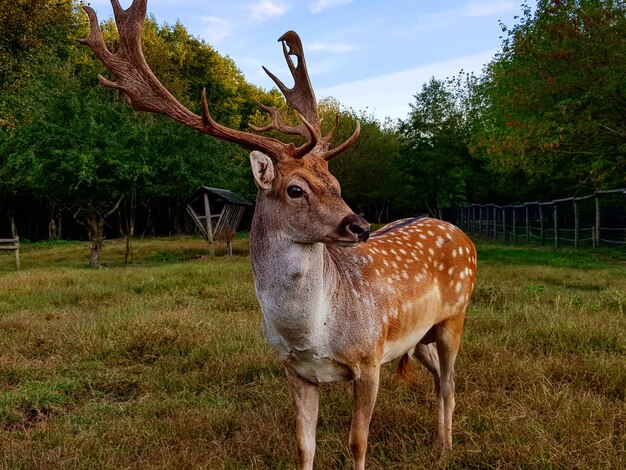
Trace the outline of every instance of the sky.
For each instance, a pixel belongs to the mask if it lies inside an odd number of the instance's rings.
[[[317,98],[334,97],[345,107],[358,111],[364,111],[382,121],[387,117],[405,119],[416,94],[431,77],[442,79],[456,75],[462,70],[479,74],[500,48],[502,41],[501,22],[508,26],[515,25],[514,16],[521,12],[520,0],[148,0],[148,14],[153,14],[159,24],[181,22],[192,35],[205,40],[221,54],[231,57],[249,82],[268,90],[275,86],[262,69],[263,64],[289,86],[293,83],[277,38],[290,29],[296,31],[302,39],[308,71]],[[92,0],[88,3],[95,9],[101,22],[113,15],[109,0]],[[132,0],[120,0],[123,7],[129,6]]]

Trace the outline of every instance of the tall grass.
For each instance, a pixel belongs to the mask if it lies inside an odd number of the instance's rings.
[[[186,238],[137,241],[134,265],[123,265],[123,242],[111,241],[105,250],[108,267],[100,270],[87,269],[88,246],[80,243],[23,244],[21,272],[15,272],[11,256],[0,256],[0,468],[164,468],[269,469],[294,468],[296,458],[292,404],[282,369],[263,338],[260,312],[255,299],[245,239],[236,242],[234,258],[207,258],[203,240]],[[455,448],[442,458],[433,446],[434,412],[433,387],[427,373],[416,366],[410,380],[398,383],[391,367],[386,367],[371,428],[368,469],[468,468],[626,468],[626,263],[603,252],[564,252],[479,244],[479,280],[469,314],[457,368],[457,406],[454,430]],[[350,384],[335,384],[322,387],[316,466],[321,469],[348,468],[350,459],[347,441],[351,402]]]

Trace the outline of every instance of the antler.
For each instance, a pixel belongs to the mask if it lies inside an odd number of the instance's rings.
[[[303,136],[307,141],[299,147],[268,137],[228,128],[214,121],[209,112],[205,89],[201,95],[202,116],[197,115],[181,104],[160,82],[148,65],[142,52],[141,38],[147,7],[147,0],[134,0],[128,9],[123,9],[118,0],[111,0],[120,40],[118,51],[112,54],[105,44],[95,11],[90,6],[82,6],[89,17],[91,31],[87,39],[76,40],[90,47],[96,56],[115,77],[115,82],[99,76],[99,82],[105,86],[123,91],[135,110],[152,112],[165,115],[186,126],[221,139],[241,144],[268,154],[277,160],[298,159],[309,153],[321,156],[328,160],[345,149],[358,138],[359,124],[354,135],[343,144],[329,151],[329,140],[321,136],[321,122],[318,116],[315,98],[307,73],[299,37],[291,31],[282,36],[284,54],[296,83],[292,89],[288,89],[284,84],[264,68],[284,94],[288,105],[298,112],[302,122],[296,127],[286,126],[275,109],[258,103],[261,109],[271,114],[272,121],[267,127],[251,129],[261,131],[276,129],[285,133]],[[298,65],[294,66],[289,53],[298,56]]]
[[[288,31],[277,40],[282,43],[284,55],[294,81],[294,86],[289,88],[264,66],[263,68],[268,75],[275,83],[284,95],[288,105],[297,111],[302,121],[300,125],[296,127],[286,126],[282,121],[279,114],[275,109],[263,105],[259,106],[271,115],[273,121],[263,128],[255,128],[255,130],[264,130],[275,129],[288,134],[295,134],[308,138],[315,143],[311,153],[329,160],[344,151],[354,143],[360,134],[360,126],[357,120],[355,132],[349,139],[339,146],[329,150],[330,142],[339,125],[339,116],[337,116],[335,126],[326,136],[322,137],[321,126],[322,121],[319,116],[317,102],[309,77],[301,39],[294,31]],[[297,65],[293,65],[292,55],[297,57]]]

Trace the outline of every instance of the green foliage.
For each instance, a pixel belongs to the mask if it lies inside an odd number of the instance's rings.
[[[45,201],[49,205],[51,221],[60,212],[72,214],[88,228],[90,238],[102,240],[104,220],[118,208],[121,200],[132,195],[144,203],[160,199],[181,201],[201,185],[227,187],[250,196],[253,192],[247,173],[245,153],[239,147],[188,131],[162,117],[134,113],[119,93],[100,87],[95,79],[99,73],[106,73],[89,49],[74,42],[73,38],[88,35],[83,14],[60,2],[55,8],[66,6],[64,23],[54,15],[36,14],[23,2],[0,5],[0,19],[6,22],[17,9],[22,8],[30,21],[22,35],[15,33],[3,42],[0,52],[9,54],[17,48],[16,61],[6,73],[21,77],[9,86],[0,87],[0,202],[3,195],[27,195]],[[147,19],[144,35],[144,44],[147,58],[163,81],[188,107],[198,108],[202,88],[206,86],[213,116],[228,126],[237,127],[248,122],[252,112],[248,103],[263,93],[246,82],[231,60],[220,56],[206,43],[190,36],[181,24],[159,26],[154,19]],[[114,23],[110,20],[103,24],[103,31],[108,44],[114,51],[117,39]],[[41,36],[47,30],[55,30],[54,34]],[[46,12],[49,8],[34,2]]]
[[[505,30],[502,49],[479,78],[462,73],[448,80],[431,80],[415,95],[408,118],[396,124],[378,121],[364,112],[345,111],[339,102],[329,98],[319,104],[325,132],[330,131],[338,114],[342,121],[333,143],[340,143],[352,134],[357,118],[361,124],[361,137],[354,146],[330,164],[341,184],[346,201],[374,222],[427,211],[437,215],[458,204],[483,201],[507,203],[548,198],[626,185],[626,6],[611,0],[539,0],[535,9],[525,4],[517,24]],[[133,112],[119,93],[99,86],[95,76],[107,73],[89,49],[72,41],[89,33],[86,19],[77,2],[58,0],[7,0],[0,3],[0,206],[7,197],[29,196],[48,207],[51,226],[60,213],[75,215],[83,224],[100,227],[123,199],[122,207],[166,203],[180,213],[182,201],[200,185],[227,187],[251,199],[255,194],[244,149],[187,130],[165,118]],[[298,119],[277,90],[264,91],[248,83],[230,58],[220,56],[209,44],[190,35],[181,23],[159,25],[155,17],[147,18],[143,35],[144,55],[159,78],[185,106],[198,112],[201,89],[206,88],[211,113],[218,122],[240,130],[267,122],[267,116],[255,107],[255,99],[282,111],[289,123]],[[104,38],[113,51],[119,39],[112,19],[102,22]],[[298,137],[271,135],[298,143]]]
[[[440,81],[432,78],[414,98],[408,118],[400,123],[399,132],[402,137],[401,158],[400,163],[406,183],[406,197],[412,203],[433,215],[441,217],[442,210],[464,202],[470,190],[472,171],[472,160],[466,143],[469,135],[467,105],[467,98],[463,93],[467,89],[459,85],[464,77],[460,76],[457,80]]]
[[[336,115],[340,115],[340,127],[335,135],[333,145],[342,143],[351,136],[358,119],[361,129],[359,139],[349,150],[332,160],[330,166],[331,171],[341,183],[343,196],[357,212],[363,212],[372,223],[388,219],[388,212],[395,202],[397,195],[394,190],[398,180],[397,162],[399,154],[399,142],[396,132],[388,123],[382,124],[374,118],[363,112],[358,115],[351,111],[339,112],[339,103],[328,101],[319,106],[326,125],[334,124]]]
[[[527,182],[529,197],[553,197],[585,190],[620,187],[626,183],[626,9],[623,2],[608,0],[540,0],[535,10],[525,5],[519,23],[510,29],[503,27],[506,34],[501,51],[490,64],[476,90],[482,100],[480,123],[472,137],[474,152],[488,157],[495,171],[505,171],[511,179],[522,175],[520,183]]]
[[[404,172],[407,199],[437,215],[442,209],[465,201],[510,203],[525,200],[549,199],[582,192],[619,187],[626,185],[626,9],[625,3],[608,0],[539,0],[535,9],[524,3],[518,23],[511,28],[503,27],[505,33],[502,48],[480,77],[467,76],[461,72],[458,77],[444,81],[432,79],[416,96],[409,116],[399,127],[403,141],[400,161]]]
[[[32,59],[43,49],[46,53],[62,57],[65,56],[67,48],[64,43],[71,39],[72,34],[76,32],[77,22],[73,9],[73,2],[69,0],[38,0],[34,1],[16,0],[4,0],[0,6],[0,91],[18,88],[32,74],[28,66]]]

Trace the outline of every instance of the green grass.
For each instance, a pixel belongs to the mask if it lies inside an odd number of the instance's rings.
[[[194,238],[137,240],[134,265],[124,266],[124,242],[112,240],[104,250],[105,269],[87,269],[89,245],[77,242],[23,244],[22,271],[15,273],[12,254],[0,253],[0,468],[156,468],[277,469],[295,468],[294,412],[282,369],[263,337],[260,312],[255,298],[245,240],[236,240],[234,258],[207,257],[204,241]],[[457,406],[454,429],[455,448],[442,459],[433,446],[434,409],[433,388],[427,373],[416,366],[410,380],[398,383],[390,366],[385,369],[371,428],[368,469],[470,468],[626,468],[626,266],[623,258],[604,251],[558,251],[479,243],[479,279],[469,313],[457,370]],[[347,441],[351,402],[350,384],[335,384],[322,387],[316,469],[349,468],[350,457]]]

